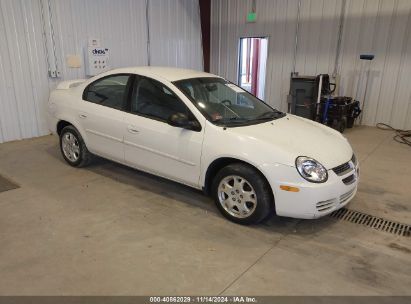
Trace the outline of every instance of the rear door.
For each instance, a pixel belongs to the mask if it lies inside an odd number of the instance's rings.
[[[128,74],[114,74],[99,79],[87,86],[83,94],[83,104],[82,109],[78,114],[82,125],[87,137],[86,144],[90,151],[104,157],[124,163],[124,148],[123,144],[124,128],[124,110],[127,103],[129,92],[129,88],[135,76]]]

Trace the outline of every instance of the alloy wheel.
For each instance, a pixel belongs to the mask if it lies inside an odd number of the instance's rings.
[[[80,146],[78,140],[75,135],[74,136],[71,132],[67,132],[63,135],[62,140],[62,149],[64,154],[69,161],[74,163],[75,162],[79,159],[80,155]]]
[[[235,175],[227,176],[220,181],[218,188],[218,198],[221,205],[228,213],[234,217],[239,218],[244,218],[248,217],[253,213],[256,208],[257,204],[257,197],[255,192],[252,186],[245,178]]]

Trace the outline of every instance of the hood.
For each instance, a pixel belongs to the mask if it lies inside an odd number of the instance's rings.
[[[230,132],[234,133],[238,136],[247,138],[260,143],[261,147],[267,148],[276,153],[276,162],[282,163],[286,165],[295,166],[295,159],[299,156],[305,156],[313,158],[321,163],[327,169],[331,169],[348,161],[352,158],[353,151],[347,139],[338,132],[322,124],[293,115],[287,114],[285,117],[264,123],[242,127],[230,128]],[[277,157],[282,158],[277,160]]]

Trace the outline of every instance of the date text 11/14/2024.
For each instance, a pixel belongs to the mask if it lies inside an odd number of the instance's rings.
[[[184,296],[154,296],[150,298],[150,303],[257,303],[256,297],[240,296]]]

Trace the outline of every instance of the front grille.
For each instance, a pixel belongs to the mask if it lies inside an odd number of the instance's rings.
[[[352,184],[355,180],[355,177],[353,173],[352,175],[351,175],[347,177],[342,180],[344,184],[348,185]]]
[[[354,168],[350,165],[350,162],[347,162],[343,164],[333,168],[331,169],[339,176],[341,176],[346,174],[352,170],[356,167],[357,163],[357,160],[354,154],[353,154],[351,159],[350,161],[354,164]]]
[[[335,199],[330,199],[330,200],[318,202],[316,205],[316,207],[319,212],[326,211],[334,207],[335,203],[336,203]]]
[[[345,174],[346,173],[351,170],[351,166],[350,166],[349,162],[347,162],[332,169],[336,174],[340,176]]]

